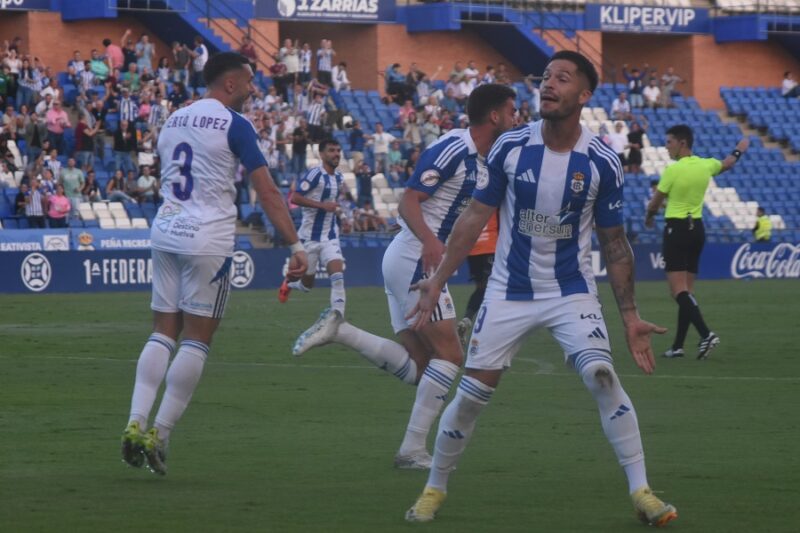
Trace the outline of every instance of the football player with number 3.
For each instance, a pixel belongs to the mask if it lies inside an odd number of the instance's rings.
[[[236,217],[234,180],[239,163],[245,167],[267,215],[291,247],[288,275],[297,279],[306,272],[307,258],[282,197],[268,171],[267,164],[258,148],[255,128],[238,112],[254,90],[252,70],[246,57],[226,51],[213,57],[205,65],[203,75],[209,89],[205,98],[172,114],[159,135],[158,150],[162,168],[161,196],[165,199],[152,224],[151,236],[153,271],[151,307],[154,315],[154,329],[139,357],[128,425],[122,435],[122,459],[131,466],[140,467],[147,463],[149,470],[161,475],[166,474],[166,451],[171,431],[184,412],[199,381],[214,333],[222,318],[229,294]],[[146,431],[156,394],[165,379],[166,388],[152,427]],[[170,365],[170,355],[176,354]]]

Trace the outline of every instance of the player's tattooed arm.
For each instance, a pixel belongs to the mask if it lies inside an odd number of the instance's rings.
[[[629,318],[638,317],[634,287],[634,255],[625,233],[623,225],[606,228],[597,227],[597,233],[603,255],[605,259],[608,276],[620,313],[625,321]]]

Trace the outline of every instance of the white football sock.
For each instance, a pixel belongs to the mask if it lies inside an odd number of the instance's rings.
[[[172,430],[184,412],[200,379],[208,353],[209,347],[202,342],[191,340],[183,340],[166,376],[166,389],[154,423],[162,440],[167,441]]]
[[[159,333],[152,333],[147,342],[144,346],[138,360],[134,388],[132,396],[129,423],[136,420],[144,431],[147,427],[148,419],[158,391],[167,370],[171,354],[175,347],[175,340]]]
[[[433,462],[429,475],[427,485],[434,488],[446,492],[449,475],[455,468],[473,433],[478,415],[490,399],[495,389],[470,376],[463,376],[458,386],[455,398],[445,409],[440,420],[434,451]]]
[[[405,436],[398,453],[402,455],[410,455],[422,451],[426,451],[426,439],[432,425],[444,406],[447,399],[447,395],[459,370],[458,366],[448,361],[441,359],[431,359],[420,380],[417,389],[416,398],[406,430]]]
[[[344,275],[340,272],[330,275],[331,289],[330,300],[332,309],[337,310],[344,316],[346,298],[344,286]]]
[[[305,293],[310,292],[311,288],[306,287],[302,282],[302,280],[297,280],[288,283],[288,287],[291,289],[296,290],[300,290],[300,291]]]
[[[596,400],[604,432],[625,472],[631,493],[647,484],[646,472],[643,449],[635,410],[630,399],[622,387],[612,366],[608,363],[590,364],[582,369],[581,376],[584,383]]]
[[[391,373],[400,380],[412,385],[416,382],[417,370],[416,364],[402,345],[390,340],[372,334],[358,328],[347,322],[343,322],[339,327],[334,341],[344,345],[357,351],[373,364],[378,367]]]

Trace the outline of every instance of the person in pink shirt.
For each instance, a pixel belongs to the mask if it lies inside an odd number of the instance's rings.
[[[63,110],[61,102],[54,101],[51,108],[46,114],[46,125],[48,132],[48,137],[52,146],[56,148],[59,153],[65,153],[64,136],[64,129],[71,127],[67,113]]]
[[[47,198],[47,206],[48,204],[47,214],[50,228],[60,228],[68,226],[67,219],[71,209],[71,202],[65,195],[63,184],[58,184],[56,188],[56,194],[52,195]]]
[[[124,55],[122,49],[119,45],[113,44],[112,40],[106,37],[102,42],[105,48],[105,55],[109,65],[109,70],[112,71],[116,68],[121,70],[125,62],[124,59]],[[132,31],[128,28],[122,37],[121,41],[123,44]]]

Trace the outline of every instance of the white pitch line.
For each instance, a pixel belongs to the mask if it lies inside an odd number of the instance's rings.
[[[622,378],[684,380],[741,381],[754,381],[800,383],[800,377],[739,376],[670,375],[618,374]],[[348,369],[367,370],[377,368],[371,365],[300,365],[296,363],[254,362],[232,361],[212,361],[206,364],[240,367],[264,367],[310,369]],[[0,360],[18,360],[23,361],[32,359],[51,360],[100,361],[107,362],[136,363],[138,359],[125,359],[101,357],[62,355],[13,357],[0,355]],[[554,372],[555,365],[539,360],[531,358],[516,358],[517,361],[536,364],[540,367],[533,375],[564,377],[575,377],[575,372]]]

